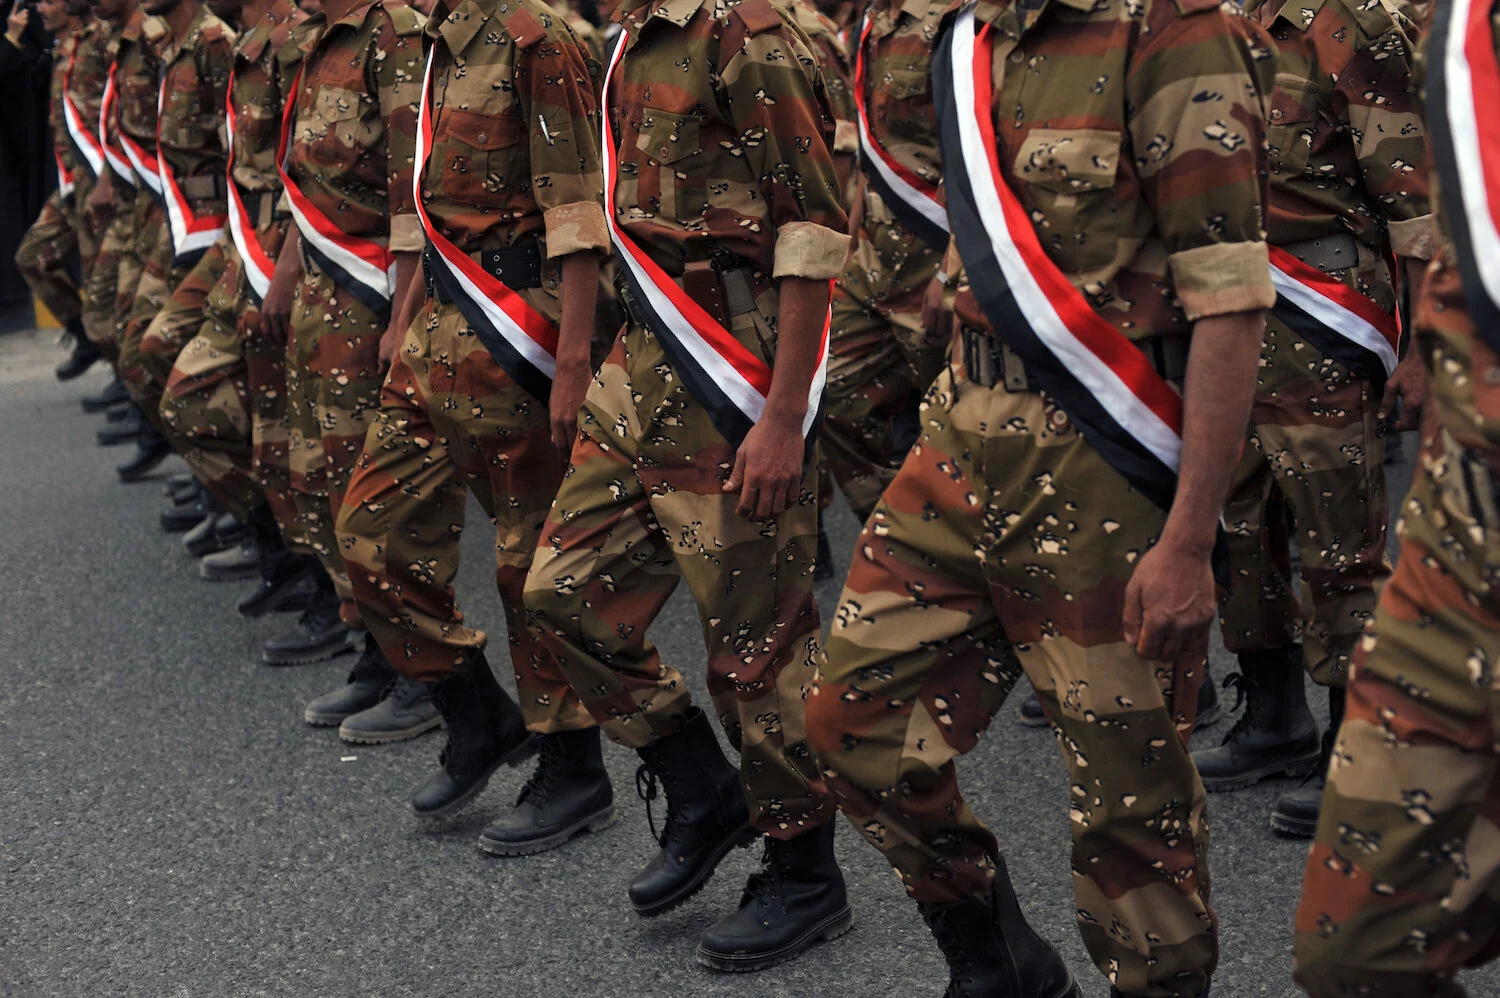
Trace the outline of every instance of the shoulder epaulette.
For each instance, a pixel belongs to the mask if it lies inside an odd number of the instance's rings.
[[[779,28],[783,25],[782,18],[770,0],[744,0],[730,9],[730,14],[738,18],[744,25],[749,35],[753,36],[771,30]]]
[[[404,0],[382,0],[380,5],[391,18],[395,33],[399,36],[407,36],[421,34],[425,28],[426,16]]]
[[[519,48],[525,49],[543,40],[546,36],[546,31],[537,19],[520,0],[502,0],[498,9],[500,22]]]

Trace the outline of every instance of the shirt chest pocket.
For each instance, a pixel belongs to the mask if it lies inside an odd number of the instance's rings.
[[[515,148],[525,139],[525,128],[518,111],[512,107],[497,115],[456,108],[442,108],[436,122],[436,138],[442,144],[437,159],[443,164],[442,186],[445,193],[458,200],[481,203],[519,188],[529,182],[527,167],[529,157],[516,155]],[[429,179],[427,186],[431,190],[434,184]]]
[[[369,148],[381,137],[383,128],[378,110],[373,100],[367,101],[361,94],[343,87],[324,85],[316,93],[313,112],[315,128],[327,138],[349,148]]]
[[[1115,190],[1120,159],[1121,133],[1094,129],[1035,129],[1027,135],[1014,158],[1013,173],[1022,184],[1027,208],[1045,219],[1037,231],[1048,251],[1066,272],[1084,272],[1109,265],[1117,255],[1118,211]]]
[[[692,115],[672,113],[652,108],[644,108],[635,145],[638,149],[659,165],[666,166],[678,163],[702,151],[700,119]]]
[[[879,74],[872,98],[872,125],[883,144],[904,140],[915,141],[925,146],[934,144],[936,124],[932,106],[928,73],[917,70],[893,69]]]
[[[1273,93],[1267,132],[1268,165],[1272,174],[1281,177],[1300,177],[1306,173],[1311,156],[1315,132],[1318,120],[1318,93],[1302,80],[1289,74],[1279,76]]]
[[[642,109],[636,147],[657,169],[642,169],[639,192],[643,204],[649,204],[664,216],[686,222],[700,219],[708,209],[707,175],[712,171],[704,169],[701,160],[694,161],[703,150],[700,119],[693,115],[668,112],[652,108]]]

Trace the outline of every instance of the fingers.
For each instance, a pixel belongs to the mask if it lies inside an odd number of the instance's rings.
[[[743,447],[737,451],[734,465],[729,478],[722,487],[722,491],[728,493],[739,492],[743,485],[746,459]]]
[[[1142,613],[1140,587],[1133,578],[1128,584],[1125,594],[1122,620],[1124,629],[1123,634],[1124,640],[1133,647],[1137,645],[1141,631]]]

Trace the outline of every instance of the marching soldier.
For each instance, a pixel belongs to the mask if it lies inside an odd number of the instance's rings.
[[[842,809],[894,866],[950,963],[949,996],[1081,997],[1058,953],[1025,923],[995,837],[970,811],[957,788],[954,757],[971,749],[1024,670],[1054,723],[1068,770],[1076,909],[1082,939],[1117,996],[1206,996],[1218,954],[1214,914],[1208,903],[1206,797],[1187,750],[1215,603],[1210,551],[1250,404],[1265,309],[1274,301],[1264,240],[1264,125],[1274,66],[1268,38],[1251,21],[1212,0],[986,0],[950,15],[933,66],[948,221],[956,249],[945,261],[960,329],[952,362],[925,395],[921,438],[862,530],[806,725]]]
[[[1245,711],[1219,746],[1193,754],[1208,791],[1237,789],[1274,775],[1323,772],[1343,705],[1343,681],[1356,638],[1374,610],[1375,590],[1390,573],[1386,552],[1385,419],[1388,399],[1406,395],[1406,409],[1395,428],[1415,428],[1422,374],[1415,354],[1396,364],[1401,330],[1396,312],[1402,267],[1417,275],[1432,246],[1423,127],[1411,84],[1413,26],[1388,4],[1335,0],[1304,9],[1274,2],[1247,5],[1277,43],[1278,69],[1267,134],[1272,172],[1267,235],[1278,302],[1268,318],[1250,430],[1225,510],[1232,584],[1220,608],[1225,645],[1239,660]],[[1311,782],[1276,801],[1270,823],[1284,833],[1312,836],[1323,785]],[[1321,741],[1305,699],[1304,670],[1329,691],[1331,726]],[[1301,557],[1302,601],[1294,594],[1287,552],[1293,529]]]
[[[401,0],[328,0],[310,22],[322,32],[303,63],[285,110],[281,146],[282,182],[296,227],[279,254],[262,309],[263,323],[286,349],[291,488],[300,528],[329,577],[291,633],[268,641],[262,652],[266,663],[281,665],[323,660],[358,646],[358,613],[335,532],[335,521],[352,471],[379,407],[382,378],[410,321],[414,303],[401,309],[398,295],[415,275],[424,238],[413,200],[413,169],[418,105],[423,70],[422,14]],[[423,684],[405,680],[392,697],[407,721],[406,738],[441,722]],[[379,656],[378,644],[366,641],[366,655]]]
[[[1348,675],[1344,718],[1336,740],[1314,844],[1307,857],[1302,899],[1296,917],[1295,976],[1312,998],[1356,995],[1461,997],[1457,971],[1494,958],[1500,925],[1495,901],[1500,862],[1493,848],[1497,815],[1495,663],[1500,660],[1500,612],[1494,592],[1500,548],[1500,229],[1491,180],[1500,168],[1500,9],[1494,4],[1438,1],[1426,32],[1427,126],[1430,143],[1438,247],[1424,278],[1415,321],[1417,346],[1431,381],[1427,405],[1433,412],[1410,492],[1401,505],[1401,550],[1394,573],[1382,590],[1372,624],[1357,641]]]
[[[365,623],[401,675],[429,686],[449,732],[441,768],[414,795],[411,806],[423,817],[451,813],[478,793],[496,767],[539,751],[540,762],[513,811],[483,833],[479,845],[495,855],[521,855],[556,847],[584,829],[603,827],[614,819],[613,793],[602,761],[598,729],[525,620],[524,583],[545,517],[564,474],[572,432],[553,431],[548,404],[571,409],[571,426],[589,378],[599,258],[610,247],[602,204],[596,65],[560,15],[540,0],[463,0],[436,8],[427,26],[433,49],[423,88],[417,144],[418,214],[426,234],[423,281],[413,288],[421,305],[395,358],[338,519],[339,540]],[[520,707],[499,687],[484,654],[486,635],[466,625],[452,593],[470,488],[495,522],[497,582],[505,611]],[[355,668],[350,685],[308,705],[310,723],[357,710],[378,698],[384,678]],[[371,722],[363,714],[344,721],[343,736],[362,741]]]
[[[643,762],[639,791],[649,802],[665,783],[667,814],[658,853],[632,881],[628,893],[634,910],[647,917],[675,908],[698,890],[733,846],[767,835],[765,867],[749,879],[741,907],[702,934],[697,959],[714,968],[751,971],[780,962],[847,930],[852,920],[834,850],[833,809],[808,748],[801,710],[818,651],[819,618],[812,592],[816,521],[816,474],[809,437],[822,403],[829,287],[847,250],[846,221],[832,157],[833,115],[807,36],[770,0],[627,0],[616,13],[620,33],[605,80],[604,210],[619,257],[631,318],[583,399],[569,470],[547,519],[525,592],[543,641],[584,704],[612,738],[637,750]],[[708,648],[708,687],[721,724],[741,757],[738,772],[725,760],[707,716],[692,704],[681,674],[661,661],[647,630],[681,578],[696,598]],[[553,414],[571,417],[566,398],[554,383]]]

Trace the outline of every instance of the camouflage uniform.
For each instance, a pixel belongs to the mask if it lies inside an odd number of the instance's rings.
[[[260,335],[260,303],[250,286],[238,248],[227,229],[215,250],[223,254],[221,274],[203,300],[201,328],[178,355],[160,408],[165,434],[203,483],[242,523],[260,501],[268,501],[284,535],[297,541],[296,512],[290,495],[284,349]],[[274,261],[291,223],[289,213],[280,205],[281,183],[276,161],[285,95],[290,88],[311,33],[304,26],[307,19],[290,0],[277,0],[261,21],[240,35],[236,43],[232,99],[235,111],[233,180],[255,228],[250,234]]]
[[[416,119],[423,70],[422,15],[400,0],[370,0],[329,25],[320,13],[309,22],[322,34],[305,59],[302,80],[294,104],[288,172],[308,199],[347,234],[386,242],[392,252],[420,252],[424,241],[412,197]],[[338,284],[304,250],[302,275],[295,295],[286,358],[291,486],[302,535],[308,538],[343,599],[346,624],[358,619],[335,533],[335,520],[351,473],[379,408],[383,375],[377,348],[389,321]]]
[[[108,217],[89,217],[83,209],[99,178],[93,174],[85,161],[79,156],[79,166],[75,173],[72,220],[77,232],[82,281],[79,286],[83,325],[88,338],[97,344],[113,340],[114,292],[96,297],[92,292],[92,274],[97,262],[102,240],[112,219]],[[113,43],[121,27],[118,22],[95,17],[85,29],[80,38],[75,62],[69,79],[69,94],[87,129],[96,140],[103,96],[112,59]]]
[[[807,468],[800,501],[771,523],[737,515],[738,496],[721,492],[736,450],[712,424],[707,409],[684,388],[658,338],[641,324],[628,323],[589,389],[568,473],[549,515],[526,587],[526,606],[537,616],[544,642],[591,713],[615,740],[639,749],[679,730],[691,702],[683,676],[662,662],[646,631],[682,578],[697,601],[708,649],[707,684],[721,723],[739,752],[753,825],[778,838],[789,838],[829,820],[834,812],[808,750],[801,712],[818,648],[819,618],[811,589],[816,525],[815,472]],[[788,16],[764,0],[751,0],[726,9],[708,0],[629,1],[617,13],[631,35],[606,102],[618,144],[617,221],[674,280],[712,255],[753,273],[754,304],[726,324],[732,336],[769,365],[775,357],[778,277],[833,278],[848,243],[832,160],[832,115],[809,42]],[[665,77],[678,82],[671,88],[652,85]]]
[[[120,351],[118,368],[121,381],[144,379],[139,367],[139,339],[145,325],[130,323],[137,290],[149,255],[166,220],[162,203],[142,182],[136,191],[129,212],[122,217],[119,213],[106,236],[106,250],[116,253],[115,335]],[[161,64],[152,39],[161,37],[166,28],[159,18],[150,18],[138,9],[122,31],[117,57],[116,84],[119,95],[116,123],[119,134],[135,143],[146,157],[154,162],[157,144],[156,130]]]
[[[1124,995],[1195,997],[1204,993],[1217,960],[1216,920],[1208,903],[1206,796],[1185,745],[1203,672],[1141,659],[1123,637],[1124,592],[1135,563],[1160,534],[1167,514],[1121,477],[1051,397],[1033,389],[1008,354],[1003,378],[983,379],[957,356],[924,396],[921,438],[863,528],[819,679],[808,705],[807,730],[842,809],[897,870],[913,899],[938,903],[988,895],[1000,849],[959,793],[954,759],[974,746],[1024,670],[1053,722],[1070,776],[1072,859],[1079,930],[1098,967]],[[1262,235],[1264,102],[1273,84],[1268,39],[1248,20],[1210,2],[1055,0],[1023,7],[1003,0],[979,3],[976,17],[994,26],[994,124],[1000,169],[1040,233],[1047,254],[1101,315],[1144,349],[1185,342],[1197,318],[1266,308],[1274,300]],[[995,335],[962,278],[954,301],[960,324]]]
[[[1500,783],[1497,779],[1496,662],[1500,660],[1500,612],[1495,593],[1500,571],[1500,519],[1496,498],[1500,469],[1500,358],[1478,333],[1468,307],[1446,219],[1454,204],[1442,200],[1433,175],[1439,246],[1427,271],[1416,315],[1416,341],[1429,373],[1428,429],[1415,477],[1395,525],[1402,545],[1394,574],[1383,588],[1372,623],[1357,643],[1348,679],[1345,718],[1335,744],[1315,842],[1307,858],[1302,900],[1296,917],[1295,977],[1313,998],[1353,995],[1463,998],[1456,971],[1495,958],[1500,928],[1500,856],[1493,847],[1500,824]],[[1500,8],[1488,4],[1496,54],[1500,57]],[[1492,109],[1500,94],[1492,91],[1480,114]]]
[[[492,357],[455,304],[430,295],[398,352],[339,514],[337,533],[363,619],[397,670],[414,679],[440,683],[487,641],[484,632],[466,626],[452,594],[469,486],[496,524],[497,583],[504,605],[520,700],[529,729],[542,733],[593,726],[592,720],[529,628],[524,613],[524,583],[546,515],[566,467],[552,443],[547,403],[518,382]],[[438,7],[426,28],[434,49],[431,82],[432,149],[422,178],[424,209],[443,235],[466,254],[535,246],[543,263],[539,287],[515,289],[528,305],[555,325],[561,317],[557,258],[581,251],[610,251],[603,211],[595,66],[565,22],[540,0],[459,0],[453,8]]]
[[[101,236],[95,260],[85,283],[83,298],[107,315],[107,321],[87,330],[114,364],[118,358],[118,338],[121,325],[117,302],[121,258],[127,251],[134,234],[132,227],[138,190],[135,183],[128,177],[111,174],[112,203],[109,221]],[[107,121],[101,121],[101,141],[123,154],[119,137],[119,107],[118,94],[121,53],[138,41],[145,16],[138,8],[110,39],[106,55],[116,79],[116,100]]]
[[[1383,387],[1312,344],[1273,312],[1269,317],[1250,434],[1225,511],[1233,585],[1220,610],[1225,645],[1233,653],[1260,652],[1304,642],[1305,665],[1319,684],[1341,686],[1356,637],[1374,610],[1375,591],[1387,575],[1384,422],[1377,417]],[[1426,260],[1432,249],[1422,122],[1410,89],[1412,25],[1386,5],[1341,0],[1300,7],[1265,1],[1252,14],[1277,42],[1279,65],[1268,134],[1272,192],[1268,215],[1269,242],[1314,265],[1338,239],[1348,244],[1344,268],[1325,270],[1390,312],[1397,300],[1387,255]],[[1288,521],[1295,525],[1301,555],[1302,601],[1293,592],[1288,556]]]
[[[166,97],[158,124],[158,150],[193,213],[200,218],[226,215],[226,149],[224,143],[224,116],[236,33],[205,4],[193,19],[180,43],[169,34],[156,43]],[[161,225],[138,286],[128,325],[142,329],[137,347],[138,365],[132,378],[124,380],[133,397],[153,421],[159,421],[159,406],[178,352],[200,327],[206,298],[225,267],[222,240],[197,258],[175,246],[170,225]]]
[[[939,266],[942,255],[896,219],[878,193],[864,185],[864,208],[854,254],[835,289],[826,422],[822,434],[823,455],[832,474],[860,520],[867,518],[904,459],[896,420],[928,386],[944,362],[948,343],[928,340],[920,320],[921,298]],[[929,75],[937,28],[946,5],[939,0],[876,0],[867,12],[873,23],[864,47],[866,100],[872,134],[885,150],[918,176],[936,183],[941,177],[941,159]],[[831,482],[825,482],[821,498],[825,507],[833,498]]]

